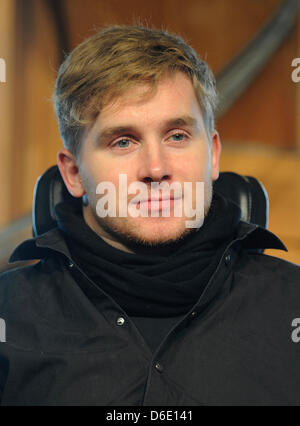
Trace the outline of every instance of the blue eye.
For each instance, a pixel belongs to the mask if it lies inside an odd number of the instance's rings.
[[[170,137],[173,138],[174,138],[174,140],[179,142],[183,140],[184,140],[185,136],[185,135],[181,133],[178,133],[174,134]]]
[[[127,148],[128,146],[127,144],[126,146],[122,144],[124,143],[122,142],[128,143],[132,142],[128,139],[122,139],[118,141],[117,141],[115,145],[113,146],[117,146],[121,148]]]

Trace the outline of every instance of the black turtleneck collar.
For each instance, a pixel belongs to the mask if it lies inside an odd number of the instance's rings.
[[[234,204],[215,193],[213,198],[211,207],[202,227],[178,242],[172,243],[158,249],[152,248],[142,254],[128,253],[111,246],[101,238],[85,223],[82,213],[82,208],[77,203],[65,202],[56,206],[56,213],[58,220],[58,225],[65,235],[67,243],[73,259],[89,277],[107,293],[126,311],[128,315],[139,316],[159,317],[176,316],[186,313],[199,298],[221,257],[226,246],[234,237],[241,215],[240,209]]]

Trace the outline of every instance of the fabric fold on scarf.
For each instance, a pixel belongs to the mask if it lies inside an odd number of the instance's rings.
[[[93,281],[116,301],[125,311],[130,316],[157,317],[169,317],[183,315],[197,302],[218,264],[226,246],[234,237],[241,215],[239,207],[215,192],[210,209],[201,228],[180,241],[166,245],[162,250],[149,249],[149,254],[129,253],[118,249],[107,243],[88,226],[83,218],[81,205],[69,201],[58,204],[55,209],[59,229],[64,233],[73,260],[86,274]]]

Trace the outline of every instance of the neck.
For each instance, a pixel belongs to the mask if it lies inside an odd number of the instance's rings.
[[[112,235],[110,234],[101,227],[95,219],[88,206],[83,206],[83,217],[87,225],[100,237],[108,244],[115,248],[128,253],[134,253],[134,251],[130,250],[126,245],[119,241]]]

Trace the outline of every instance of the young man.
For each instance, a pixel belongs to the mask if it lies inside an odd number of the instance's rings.
[[[254,250],[270,247],[284,249],[284,245],[269,231],[241,221],[239,208],[212,190],[212,183],[218,178],[221,143],[214,125],[214,112],[217,102],[214,79],[208,67],[180,37],[155,29],[116,26],[107,28],[81,43],[66,59],[59,71],[55,89],[54,101],[64,148],[58,152],[58,165],[63,179],[74,200],[56,205],[58,228],[20,245],[12,255],[11,261],[28,258],[42,259],[39,263],[3,274],[0,283],[0,316],[6,324],[6,341],[0,345],[0,386],[3,404],[83,404],[145,406],[153,405],[300,404],[300,345],[298,335],[300,311],[300,267]]]

